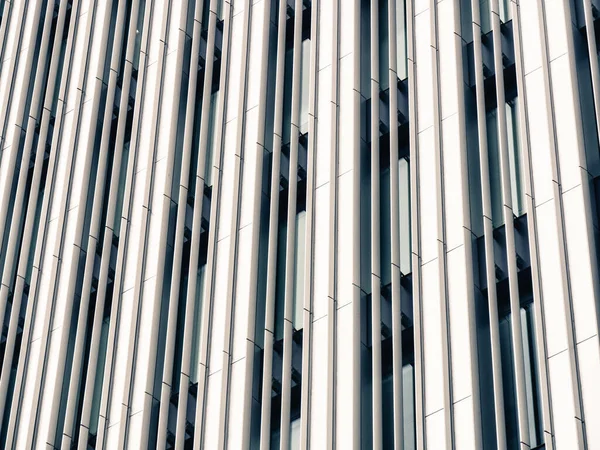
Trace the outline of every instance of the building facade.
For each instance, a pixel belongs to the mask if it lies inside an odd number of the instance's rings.
[[[0,317],[4,319],[0,347],[0,447],[10,449],[244,449],[545,450],[600,449],[600,295],[598,269],[600,170],[600,0],[0,0]]]

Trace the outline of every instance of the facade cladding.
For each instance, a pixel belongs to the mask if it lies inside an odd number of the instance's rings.
[[[600,0],[0,0],[0,317],[4,318],[0,345],[0,449],[380,449],[411,450],[600,449],[600,293],[598,269],[600,174]]]

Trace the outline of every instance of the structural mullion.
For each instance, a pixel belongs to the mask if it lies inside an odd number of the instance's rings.
[[[407,51],[408,95],[409,118],[410,173],[414,175],[410,179],[411,229],[411,250],[413,311],[415,370],[415,410],[416,446],[417,450],[425,450],[425,416],[424,375],[422,320],[422,293],[420,220],[419,211],[420,200],[419,177],[419,151],[418,147],[417,106],[416,98],[417,92],[416,76],[417,72],[415,28],[415,0],[406,0]]]
[[[21,24],[16,51],[9,61],[1,62],[0,66],[8,65],[11,76],[6,86],[7,91],[0,95],[0,161],[3,171],[8,166],[5,176],[0,178],[0,239],[3,239],[9,215],[9,203],[12,192],[13,179],[17,174],[17,162],[19,143],[23,126],[28,87],[28,83],[22,83],[20,92],[15,92],[15,85],[17,85],[17,75],[22,62],[25,68],[25,73],[31,72],[34,58],[34,52],[29,52],[25,55],[21,55],[25,29],[25,13],[20,13],[18,17]],[[38,18],[41,14],[41,6],[43,2],[38,1],[28,13],[33,15],[35,24],[39,22]],[[4,318],[6,303],[0,301],[0,317]],[[37,27],[33,26],[29,38],[29,42],[34,41]],[[28,1],[23,1],[25,11],[29,10]],[[7,143],[7,138],[11,137],[12,133],[12,139]],[[11,119],[15,122],[10,125]],[[26,170],[22,166],[20,170]],[[1,264],[0,270],[4,270]],[[51,9],[49,5],[46,9]]]
[[[221,92],[215,117],[214,144],[214,150],[216,154],[214,165],[211,169],[215,180],[211,196],[211,209],[206,268],[201,317],[202,318],[198,367],[198,381],[193,444],[194,449],[201,448],[204,435],[204,414],[206,406],[206,396],[208,372],[210,333],[212,322],[212,317],[214,290],[214,278],[216,270],[217,255],[216,249],[218,238],[220,200],[223,179],[222,170],[224,155],[223,134],[225,126],[226,112],[227,82],[230,68],[229,64],[232,14],[232,6],[226,1],[223,5],[223,15],[224,19],[221,67],[220,74],[220,85]],[[188,299],[195,293],[196,284],[188,277]],[[210,8],[210,14],[216,16],[216,1],[212,0]],[[190,268],[189,273],[195,273],[197,263],[193,265],[192,256],[190,256]],[[201,140],[200,151],[202,151],[202,142],[207,142],[201,128]],[[196,184],[196,200],[200,194],[198,178]],[[193,227],[200,227],[199,215],[197,221],[194,217]],[[192,248],[194,240],[194,230],[192,230]],[[209,133],[207,128],[204,133]]]
[[[196,303],[197,268],[200,227],[204,190],[204,170],[207,151],[206,129],[208,128],[208,117],[210,103],[214,61],[216,15],[213,11],[215,0],[211,0],[209,16],[205,72],[201,109],[201,123],[198,164],[195,169],[196,185],[195,191],[193,227],[196,231],[190,239],[192,259],[196,262],[189,265],[187,295],[180,291],[181,253],[185,223],[185,205],[188,193],[188,183],[192,134],[196,99],[197,69],[199,52],[203,4],[196,4],[192,44],[191,73],[187,104],[184,143],[184,161],[181,172],[175,250],[171,289],[171,298],[177,298],[181,295],[186,295],[186,304],[181,373],[174,376],[180,376],[176,429],[176,448],[183,448],[186,432],[185,428],[189,387],[191,370],[190,365]],[[203,309],[208,302],[207,297],[200,293],[203,300],[200,306]],[[165,367],[173,362],[165,355]],[[159,426],[159,432],[162,431],[164,424]],[[202,313],[202,321],[206,313]]]
[[[271,414],[273,349],[275,325],[276,280],[278,257],[279,201],[280,187],[281,155],[283,119],[284,79],[285,69],[287,0],[279,0],[276,71],[274,110],[274,122],[272,156],[270,191],[268,260],[267,265],[267,278],[265,316],[263,366],[261,411],[260,450],[267,450],[271,449]]]
[[[371,272],[370,276],[371,286],[371,345],[372,383],[372,424],[372,448],[382,448],[382,391],[381,346],[381,309],[380,226],[381,215],[380,210],[380,150],[379,146],[380,136],[379,125],[380,93],[379,72],[379,1],[371,0],[370,5],[370,90],[370,100],[371,170],[371,202],[370,219],[371,237],[370,241],[371,251]],[[390,159],[394,147],[390,141]],[[390,104],[393,89],[390,83]],[[389,185],[394,185],[392,180]],[[390,129],[394,128],[392,123]]]
[[[327,423],[328,427],[327,444],[327,449],[335,448],[336,442],[335,430],[336,426],[336,413],[335,406],[338,393],[336,387],[336,372],[337,344],[336,340],[337,314],[337,287],[338,265],[337,251],[338,245],[337,231],[338,225],[338,207],[339,189],[338,185],[339,163],[339,116],[340,94],[339,86],[340,82],[340,41],[339,37],[341,14],[341,2],[346,0],[334,0],[332,11],[332,52],[331,59],[333,72],[331,82],[332,109],[331,114],[331,141],[330,150],[332,154],[330,165],[329,220],[328,253],[329,257],[328,292],[329,297],[327,318],[328,322],[328,355],[327,390],[330,394],[327,399]]]
[[[247,92],[247,77],[241,77],[237,103],[235,141],[235,147],[232,202],[233,208],[229,232],[228,262],[225,313],[225,327],[223,331],[223,343],[220,406],[217,435],[217,441],[220,448],[227,446],[227,424],[230,396],[233,336],[232,338],[235,316],[236,282],[237,275],[236,264],[238,257],[239,229],[241,210],[243,170],[244,165],[246,138],[245,140]],[[243,23],[242,34],[243,38],[240,67],[245,74],[248,68],[248,56],[250,49],[250,30],[252,1],[244,0],[243,9]],[[220,330],[213,330],[211,326],[208,356],[210,362],[210,352],[214,338],[219,339]],[[206,424],[207,415],[203,416],[203,428]]]
[[[138,252],[135,264],[135,280],[133,290],[133,311],[131,319],[125,376],[125,380],[117,438],[119,448],[124,448],[127,442],[127,434],[131,411],[137,361],[137,354],[141,315],[142,297],[144,292],[145,270],[148,249],[146,243],[149,232],[154,194],[154,183],[156,176],[156,157],[158,149],[159,130],[162,117],[163,95],[168,47],[170,43],[169,36],[172,14],[172,4],[168,3],[166,9],[163,13],[158,35],[159,40],[158,49],[157,74],[152,99],[150,143],[151,147],[147,153],[145,178],[138,181],[139,171],[134,178],[134,183],[143,182],[141,231],[138,237]],[[146,401],[143,414],[146,422],[149,418],[149,405]],[[153,326],[155,331],[152,335],[157,337],[158,328],[157,317],[153,317]],[[178,56],[177,66],[181,68],[182,62],[181,52]],[[148,391],[150,382],[144,388],[144,397],[150,395]],[[150,342],[150,346],[156,348],[156,342]],[[178,77],[176,83],[180,85],[181,81]],[[149,360],[151,365],[153,360],[151,356]],[[153,368],[148,372],[153,375]],[[155,308],[158,299],[154,298],[155,302]],[[154,378],[149,375],[148,379]]]
[[[156,151],[152,158],[152,168],[150,176],[146,175],[146,183],[150,182],[150,192],[147,198],[148,212],[143,211],[146,216],[146,239],[149,239],[150,225],[153,213],[152,209],[155,202],[162,205],[162,214],[155,216],[154,220],[160,220],[160,230],[159,239],[155,243],[157,250],[150,249],[148,243],[143,246],[143,264],[137,268],[142,272],[142,283],[140,295],[145,297],[146,267],[149,258],[157,260],[154,288],[148,292],[153,300],[151,326],[153,331],[150,336],[149,351],[144,389],[144,401],[139,446],[147,448],[150,431],[150,425],[153,403],[156,399],[153,386],[156,374],[160,327],[161,303],[163,299],[163,289],[167,243],[169,213],[171,208],[171,182],[176,155],[176,138],[179,116],[179,98],[181,94],[182,78],[184,63],[186,19],[192,0],[180,3],[179,17],[172,17],[171,5],[167,8],[165,27],[162,31],[164,38],[164,50],[160,47],[158,64],[163,64],[163,70],[159,78],[160,88],[157,84],[155,95],[159,94],[158,105],[155,100],[158,109],[156,119],[156,137],[150,141]],[[163,101],[165,85],[171,80],[165,80],[167,68],[168,50],[171,45],[170,32],[172,20],[176,21],[174,66],[176,74],[171,94],[174,98],[167,114],[163,114]],[[168,130],[166,146],[165,183],[155,191],[155,183],[159,135],[159,131],[162,122],[167,122]],[[175,330],[177,323],[177,313],[171,314],[178,305],[178,297],[170,298],[164,353],[165,358],[173,351]],[[172,376],[172,364],[165,363],[163,367],[163,375],[166,371],[169,385],[161,382],[159,412],[159,416],[164,411],[168,413],[170,401],[170,384]],[[135,388],[133,375],[129,396],[131,402]],[[136,341],[139,341],[139,326],[136,330]],[[161,431],[159,422],[158,436],[162,439]],[[157,448],[161,447],[162,442],[157,439]],[[133,369],[134,374],[138,369],[136,364]],[[148,162],[147,170],[151,167]],[[136,410],[129,413],[134,415]],[[136,363],[137,357],[132,362]],[[127,421],[132,416],[128,415]]]
[[[580,448],[587,448],[586,430],[581,388],[580,367],[577,344],[575,320],[573,310],[573,301],[565,225],[565,215],[561,174],[555,112],[555,102],[553,94],[553,85],[549,45],[549,32],[547,21],[547,7],[543,1],[537,0],[540,28],[541,54],[541,69],[544,82],[544,93],[548,107],[546,115],[550,137],[549,141],[551,166],[553,185],[553,196],[552,200],[555,209],[560,271],[563,278],[563,291],[561,296],[564,304],[565,322],[567,333],[567,350],[569,358],[569,369],[571,380],[569,388],[573,392],[574,418],[576,422],[577,444]],[[560,1],[556,8],[570,8],[569,2]]]
[[[52,291],[51,296],[52,300],[45,305],[43,328],[41,338],[40,351],[44,352],[42,357],[38,359],[37,366],[35,370],[35,385],[31,403],[33,420],[36,426],[28,430],[25,436],[17,435],[17,439],[25,442],[28,447],[36,445],[40,408],[41,410],[43,393],[41,388],[44,383],[47,369],[50,337],[56,305],[57,298]],[[66,220],[66,213],[69,200],[71,187],[69,182],[61,195],[59,215],[57,219],[57,230],[60,234],[55,244],[50,271],[51,280],[58,270],[61,256],[60,245],[64,231],[63,227]],[[78,128],[81,115],[83,99],[89,67],[89,60],[86,53],[85,61],[76,77],[76,85],[73,93],[75,98],[73,124]],[[33,273],[29,296],[35,299],[40,297],[38,281],[43,269],[42,267],[47,241],[51,237],[47,235],[48,227],[44,227],[40,237],[36,244],[36,255],[35,260],[39,269]],[[49,195],[44,197],[45,209],[43,206],[41,218],[44,222],[49,221],[52,208],[52,201],[56,187],[54,177],[50,183]],[[94,2],[87,17],[84,34],[84,38],[88,43],[88,49],[91,43],[97,4]],[[76,132],[65,145],[67,149],[67,167],[65,173],[72,174],[73,166]],[[63,145],[62,134],[59,127],[59,132],[54,133],[52,145],[55,149],[56,156]],[[71,87],[70,83],[63,80],[61,87],[65,100],[63,109],[71,97],[66,91]],[[75,39],[78,27],[74,27],[72,38]],[[58,162],[55,158],[54,173],[55,178]],[[62,110],[60,116],[64,118]]]
[[[257,203],[252,210],[252,226],[250,253],[251,259],[249,275],[248,292],[238,291],[236,282],[233,295],[233,309],[238,298],[249,303],[245,315],[238,318],[247,325],[241,332],[246,343],[243,358],[245,362],[243,378],[245,390],[241,404],[243,408],[243,416],[240,431],[239,424],[233,423],[232,414],[239,408],[240,402],[233,403],[237,395],[231,391],[231,381],[229,382],[226,406],[226,441],[228,446],[236,445],[237,440],[229,441],[229,433],[233,434],[236,439],[239,435],[242,448],[251,447],[251,435],[253,387],[254,365],[260,361],[255,361],[256,349],[255,337],[256,331],[256,315],[258,296],[258,274],[261,221],[261,201],[255,199]],[[256,143],[244,134],[242,148],[256,146],[256,156],[251,153],[247,158],[255,158],[253,196],[260,199],[262,192],[262,185],[265,174],[264,161],[268,82],[269,59],[270,21],[271,12],[266,0],[262,5],[253,5],[258,11],[251,10],[250,19],[263,23],[258,46],[264,52],[260,59],[259,76],[258,105],[243,105],[246,116],[253,108],[257,108]],[[229,338],[229,353],[230,365],[241,360],[234,353],[235,334]],[[250,46],[247,53],[252,53],[252,58],[256,57],[257,42],[252,42],[253,30],[249,27]],[[243,255],[238,253],[236,267],[244,263],[239,261]],[[250,63],[248,54],[246,64],[246,71],[249,71]],[[233,332],[236,318],[234,314],[231,320]],[[247,86],[246,99],[251,95],[251,90]],[[253,136],[251,129],[244,125],[244,129]],[[238,234],[245,225],[238,224]],[[251,159],[247,170],[252,170]],[[241,211],[242,192],[240,196],[240,217]],[[240,179],[240,190],[243,185]]]
[[[157,448],[165,448],[166,444],[171,392],[173,376],[181,377],[177,418],[182,411],[185,419],[189,379],[189,369],[184,370],[183,363],[181,374],[173,374],[173,366],[179,299],[184,293],[180,292],[180,284],[184,234],[188,192],[188,185],[192,147],[193,128],[196,108],[195,104],[198,80],[198,65],[202,24],[203,0],[195,0],[194,19],[189,70],[189,76],[186,106],[184,136],[177,208],[177,213],[171,282],[170,288],[167,330],[161,388],[157,438]],[[188,297],[186,301],[186,307],[184,333],[184,356],[188,357],[187,367],[189,367],[189,348],[191,344],[195,299]],[[214,34],[209,34],[205,72],[205,79],[212,79],[212,49],[210,39],[214,39]],[[203,106],[210,97],[210,90],[204,89],[202,99]],[[202,201],[201,197],[199,203],[201,209]],[[176,429],[176,439],[178,438]]]
[[[14,0],[3,0],[2,8],[0,8],[2,11],[2,19],[0,25],[0,61],[5,61],[4,54],[6,46],[6,39],[8,32],[10,24],[10,20],[12,16],[14,4]],[[2,75],[3,69],[4,64],[0,64],[0,75]],[[0,138],[0,146],[2,142]]]
[[[6,65],[9,69],[8,74],[9,80],[6,86],[6,92],[1,92],[2,94],[0,101],[0,149],[4,154],[7,127],[8,123],[7,118],[9,117],[11,104],[14,93],[14,86],[16,78],[18,63],[20,59],[23,40],[23,36],[25,29],[26,15],[29,5],[29,0],[25,0],[20,3],[21,7],[15,19],[16,23],[15,28],[18,29],[17,45],[12,54],[6,59],[4,55],[5,49],[5,42],[0,40],[0,62],[0,74],[2,74],[2,70]],[[4,187],[0,192],[1,198],[0,207],[5,210],[8,204],[8,199],[4,199],[8,192]],[[0,210],[3,224],[0,228],[0,237],[3,237],[5,211]],[[7,26],[4,30],[4,34],[0,35],[0,39],[4,39],[10,29],[8,19],[6,22]],[[34,14],[39,14],[41,3],[40,1],[34,10]],[[1,155],[0,161],[6,165],[5,156]],[[10,167],[15,167],[13,162]],[[12,169],[11,174],[15,172]],[[12,12],[12,7],[9,12]]]
[[[96,73],[92,74],[94,86],[90,89],[88,94],[91,98],[91,115],[89,123],[89,130],[87,142],[79,143],[79,133],[71,135],[78,136],[73,144],[73,154],[75,154],[75,148],[81,145],[88,150],[83,156],[83,178],[80,192],[72,192],[72,186],[69,187],[64,205],[63,215],[67,217],[67,209],[71,203],[71,196],[75,194],[77,209],[75,220],[74,241],[71,248],[72,256],[70,263],[65,269],[67,273],[67,290],[66,295],[67,301],[63,316],[62,327],[59,336],[59,351],[56,357],[58,361],[57,375],[55,379],[56,385],[49,388],[52,396],[51,404],[50,425],[47,436],[41,438],[46,442],[54,442],[62,391],[62,382],[65,375],[67,351],[69,344],[69,336],[71,332],[71,320],[73,309],[75,305],[75,286],[79,264],[82,236],[86,211],[86,200],[92,163],[96,127],[101,106],[102,79],[106,60],[109,56],[108,42],[108,32],[110,24],[112,4],[105,4],[104,21],[101,25],[99,35],[93,36],[101,43],[98,55],[89,54],[88,58],[98,57]],[[66,250],[65,243],[67,223],[63,223],[63,229],[61,235],[55,244],[55,252],[62,256]],[[54,296],[58,297],[58,292],[62,263],[50,281],[50,292],[54,292]],[[109,107],[104,103],[105,111],[109,110],[112,117],[112,101]],[[80,301],[80,312],[87,309]],[[73,165],[70,170],[75,171],[75,164],[71,161]],[[80,344],[83,345],[83,334],[80,338]],[[85,126],[82,122],[78,127]],[[87,313],[83,321],[87,320]],[[117,82],[115,77],[113,84]]]
[[[116,258],[116,268],[112,290],[113,302],[110,319],[102,388],[96,437],[96,448],[103,447],[111,417],[109,415],[112,399],[114,368],[116,361],[116,352],[121,314],[123,294],[120,289],[123,282],[124,261],[127,248],[129,227],[131,219],[132,195],[138,156],[138,144],[142,111],[144,104],[147,79],[147,63],[149,47],[150,26],[153,14],[154,0],[145,4],[142,36],[140,45],[139,68],[136,85],[136,101],[132,123],[131,142],[129,148],[124,198],[130,200],[123,203],[121,212],[111,208],[115,203],[109,202],[109,208],[107,214],[107,223],[105,227],[103,257],[101,262],[98,286],[99,290],[97,297],[105,297],[106,293],[106,287],[110,261],[109,245],[112,241],[113,229],[108,226],[120,213],[121,219],[119,242]],[[111,182],[111,191],[115,192],[119,182],[119,170],[114,160]],[[123,135],[119,133],[121,120],[117,125],[116,156],[120,156],[122,152],[122,143]],[[79,442],[82,443],[89,432],[88,426],[84,425],[82,413]],[[93,377],[89,376],[85,385],[93,385]],[[111,222],[111,213],[115,215]],[[130,29],[135,25],[131,22]],[[92,399],[90,395],[90,407]]]
[[[594,108],[596,120],[596,126],[598,139],[600,140],[600,73],[598,51],[595,34],[594,15],[592,0],[582,0],[583,5],[588,51],[588,55],[590,67],[590,72],[592,85]]]
[[[444,194],[445,192],[443,158],[442,120],[441,107],[439,48],[439,37],[438,4],[436,0],[430,0],[429,7],[431,30],[431,49],[433,88],[433,143],[434,147],[437,220],[436,228],[437,242],[437,250],[441,324],[442,354],[444,421],[445,434],[444,439],[447,448],[452,448],[454,429],[454,416],[452,384],[449,299],[447,273],[447,249]]]
[[[411,250],[400,248],[399,193],[399,170],[398,107],[397,42],[396,38],[398,29],[396,9],[398,0],[388,0],[388,55],[389,116],[390,132],[389,136],[390,156],[390,211],[391,253],[390,269],[391,277],[392,333],[392,367],[393,399],[393,422],[394,450],[402,450],[404,446],[403,379],[402,324],[402,312],[400,252]]]
[[[298,160],[299,116],[300,69],[302,36],[302,12],[303,4],[302,0],[296,0],[294,8],[293,64],[292,69],[291,112],[288,188],[286,247],[284,311],[283,324],[283,342],[281,404],[280,441],[280,448],[289,448],[291,382],[292,360],[293,310],[294,301],[295,253],[297,196]]]
[[[84,350],[87,331],[91,287],[102,212],[106,179],[109,140],[112,120],[120,58],[123,41],[124,25],[126,9],[124,4],[120,4],[118,9],[115,25],[115,33],[111,58],[109,78],[107,88],[107,96],[103,122],[104,126],[99,150],[98,171],[95,184],[90,226],[87,245],[81,296],[71,374],[71,378],[75,378],[74,382],[70,383],[67,400],[64,426],[62,432],[62,447],[69,447],[75,436],[74,430],[76,413],[80,396],[89,397],[86,390],[81,390],[86,384],[83,375],[82,367],[84,363]],[[102,319],[104,310],[104,299],[97,296],[95,306],[93,327],[91,332],[88,373],[93,373],[95,379],[95,365],[100,329],[97,318]],[[128,90],[127,71],[125,68],[121,102],[128,97]],[[133,1],[131,16],[136,18],[139,0]],[[126,116],[126,101],[124,109],[120,109],[119,120]],[[115,156],[114,161],[119,160]]]
[[[319,31],[319,0],[311,0],[311,34],[309,80],[308,121],[307,168],[306,203],[305,255],[303,315],[302,367],[300,441],[300,449],[305,450],[309,449],[309,423],[311,406],[310,397],[311,367],[311,355],[313,343],[312,331],[313,311],[313,288],[314,226],[314,215],[313,206],[315,202],[315,194],[316,138],[317,121],[316,114],[317,107],[318,69],[318,47],[316,37]]]
[[[22,223],[27,224],[26,218],[28,214],[23,215],[23,207],[26,214],[28,210],[25,200],[27,179],[33,147],[34,130],[41,120],[43,101],[44,74],[46,68],[44,63],[48,57],[48,50],[50,46],[50,31],[54,9],[47,6],[43,30],[43,36],[39,52],[39,60],[36,68],[34,89],[31,103],[30,112],[27,119],[26,134],[22,156],[17,188],[10,226],[10,230],[16,230],[20,228]],[[4,420],[4,411],[12,367],[18,323],[18,318],[21,310],[22,296],[17,296],[12,303],[10,318],[3,359],[6,363],[2,365],[2,370],[0,378],[0,428]],[[30,233],[28,238],[25,226],[21,241],[14,239],[9,239],[7,246],[5,263],[2,272],[2,283],[0,287],[0,308],[3,312],[0,317],[3,317],[11,290],[18,260],[19,246],[29,249]],[[37,153],[34,173],[41,173],[42,163],[38,164]],[[30,188],[30,198],[36,196],[35,181]],[[60,23],[56,26],[60,27]]]
[[[515,2],[511,0],[511,10],[513,19],[516,77],[517,87],[519,94],[518,101],[520,141],[523,151],[526,204],[526,208],[528,220],[528,234],[534,302],[534,309],[537,358],[539,372],[540,390],[544,431],[544,444],[548,450],[554,450],[553,431],[553,421],[550,402],[549,381],[546,339],[546,330],[544,317],[540,273],[540,267],[538,243],[538,224],[536,216],[534,187],[532,179],[531,154],[527,119],[528,111],[525,99],[525,76],[523,64],[523,56],[520,6]]]
[[[48,73],[48,82],[45,97],[38,144],[36,153],[35,166],[31,188],[32,194],[29,199],[24,229],[22,239],[23,244],[19,258],[17,274],[13,296],[13,305],[21,304],[25,286],[25,279],[27,275],[28,259],[31,250],[33,229],[40,191],[40,186],[45,148],[49,125],[55,87],[57,81],[56,77],[60,58],[53,58]],[[32,322],[37,303],[37,299],[33,298],[28,301],[24,326],[22,335],[23,339],[20,349],[9,419],[6,442],[12,443],[16,432],[15,428],[18,421],[23,394],[22,387],[27,371]],[[61,4],[53,46],[53,55],[59,47],[60,49],[65,21],[66,5]],[[68,44],[71,49],[73,36],[73,22],[71,22]],[[70,52],[66,52],[63,63],[68,65],[70,60]],[[62,101],[57,106],[61,112],[58,118],[62,117]],[[55,151],[51,153],[50,162],[53,161],[56,151],[56,146]],[[64,97],[64,88],[60,90]],[[52,180],[52,171],[48,175]],[[7,378],[3,383],[9,383]],[[39,226],[44,227],[41,221]],[[44,194],[44,199],[49,194]]]
[[[506,437],[503,386],[499,323],[495,268],[494,245],[490,183],[489,176],[489,161],[487,139],[487,130],[482,49],[482,36],[480,8],[480,0],[471,0],[475,83],[477,110],[478,141],[481,184],[483,225],[484,231],[485,264],[490,330],[492,365],[492,378],[494,389],[494,409],[496,442],[499,450],[506,449]]]

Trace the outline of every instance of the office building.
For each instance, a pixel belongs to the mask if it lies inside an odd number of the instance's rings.
[[[4,318],[0,346],[0,447],[10,449],[201,449],[600,450],[600,294],[598,269],[600,170],[600,0],[0,0],[0,317]]]

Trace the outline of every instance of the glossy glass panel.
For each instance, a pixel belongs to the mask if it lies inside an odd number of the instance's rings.
[[[518,423],[517,414],[516,383],[513,366],[513,355],[511,337],[511,318],[509,314],[499,321],[500,340],[502,367],[502,374],[504,401],[505,425],[506,438],[508,448],[517,448],[519,441]]]
[[[504,224],[503,209],[501,174],[499,145],[498,144],[497,109],[493,109],[492,111],[488,112],[486,117],[487,133],[488,155],[488,166],[492,214],[492,220],[494,229]]]
[[[308,118],[309,84],[310,72],[309,74],[310,64],[310,53],[311,43],[310,39],[306,39],[302,42],[301,51],[301,61],[300,84],[300,102],[299,127],[300,133],[304,134],[308,132]]]
[[[300,450],[300,417],[291,421],[290,430],[290,443],[289,450]]]
[[[380,173],[380,261],[381,285],[386,287],[391,281],[391,226],[390,203],[390,170],[387,168]]]
[[[294,272],[294,285],[293,328],[296,330],[302,329],[303,325],[304,286],[305,258],[305,233],[306,211],[300,211],[296,216],[295,256]]]
[[[98,424],[103,381],[104,373],[104,369],[106,358],[106,351],[108,338],[109,324],[109,319],[107,316],[102,323],[100,342],[98,356],[98,363],[96,369],[92,401],[92,405],[89,430],[91,434],[96,434]]]
[[[292,68],[293,64],[293,48],[287,48],[285,56],[284,92],[283,117],[282,140],[282,145],[286,145],[290,142],[292,98],[292,78],[293,72]]]
[[[211,94],[208,122],[208,135],[205,162],[205,172],[204,174],[206,186],[211,187],[213,184],[213,170],[215,155],[217,153],[215,147],[215,119],[219,94],[218,90]],[[204,155],[200,154],[200,158]],[[194,170],[193,166],[190,170]]]
[[[400,269],[403,275],[412,272],[411,261],[412,250],[411,237],[411,218],[410,214],[411,210],[410,199],[411,199],[410,184],[410,164],[407,159],[402,158],[398,161],[399,175],[399,209],[400,255]]]
[[[407,39],[406,16],[405,4],[406,0],[396,0],[396,40],[397,74],[398,79],[402,80],[407,78]]]
[[[201,334],[202,312],[203,303],[202,300],[204,292],[204,285],[206,265],[202,265],[199,269],[197,279],[196,298],[193,300],[188,298],[188,301],[195,301],[192,341],[192,345],[190,367],[190,383],[193,384],[198,382],[198,369],[200,358],[200,338]]]
[[[283,332],[285,289],[285,272],[286,250],[287,226],[285,222],[280,222],[279,227],[277,249],[276,289],[275,296],[275,341],[279,340],[283,338]]]
[[[508,22],[508,21],[512,19],[512,16],[510,4],[510,0],[499,0],[499,16],[502,23]]]
[[[481,30],[484,35],[491,31],[491,0],[480,0],[480,12]]]
[[[524,360],[525,379],[525,383],[527,399],[527,414],[529,426],[530,447],[534,447],[543,443],[542,417],[538,384],[537,347],[535,336],[533,303],[521,307],[520,311],[521,317],[521,329]]]
[[[432,415],[437,411],[444,410],[444,391],[445,387],[444,376],[444,360],[443,353],[447,351],[443,344],[443,340],[441,322],[442,318],[441,311],[440,270],[438,258],[422,266],[422,288],[423,342],[423,363],[426,367],[424,379],[425,399],[425,416]]]
[[[389,86],[389,78],[388,74],[389,68],[389,38],[388,15],[388,0],[379,0],[379,58],[379,72],[380,90],[385,91]]]
[[[409,364],[405,364],[402,369],[403,405],[403,416],[404,450],[416,450],[415,404],[414,367]]]
[[[512,204],[513,214],[518,217],[525,213],[525,200],[523,186],[522,163],[522,156],[521,147],[519,139],[518,118],[518,114],[516,100],[506,103],[506,108],[507,138],[511,188]]]

